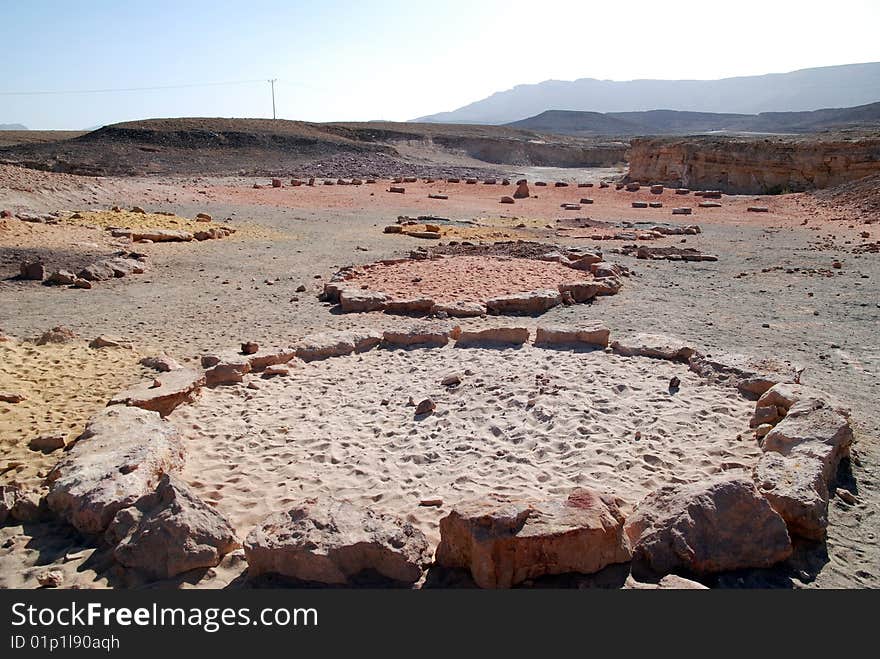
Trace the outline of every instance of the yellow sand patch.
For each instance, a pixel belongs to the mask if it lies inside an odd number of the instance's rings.
[[[256,225],[209,222],[202,222],[172,214],[152,213],[141,214],[128,211],[80,211],[67,218],[64,222],[75,225],[96,226],[105,229],[111,227],[138,229],[168,229],[188,231],[193,233],[205,230],[213,226],[229,227],[235,229],[235,233],[224,239],[229,240],[239,239],[266,240],[291,237],[281,232]]]
[[[138,355],[135,351],[117,348],[90,349],[84,343],[37,346],[31,343],[10,341],[0,343],[0,390],[23,394],[27,400],[13,404],[0,402],[0,484],[17,483],[38,488],[44,474],[60,459],[61,451],[45,454],[30,450],[27,443],[36,436],[49,433],[63,433],[69,442],[81,433],[89,417],[104,406],[111,397],[120,390],[148,376],[146,369],[137,364]]]

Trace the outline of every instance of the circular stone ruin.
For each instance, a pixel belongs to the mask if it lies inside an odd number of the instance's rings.
[[[205,356],[206,371],[179,369],[117,396],[49,475],[48,508],[83,532],[103,535],[121,564],[163,578],[218,564],[223,555],[244,544],[249,579],[269,572],[305,582],[348,585],[367,573],[388,582],[415,584],[433,567],[465,569],[479,587],[507,587],[550,574],[591,574],[611,565],[628,563],[653,575],[684,574],[702,577],[729,570],[770,567],[792,555],[792,537],[823,538],[827,524],[828,488],[853,439],[847,415],[823,394],[797,383],[799,372],[788,363],[736,355],[706,355],[668,336],[642,335],[609,343],[609,330],[597,324],[576,328],[495,328],[466,332],[451,323],[421,322],[406,330],[333,332],[307,337],[289,347],[245,353],[230,351]]]
[[[455,317],[477,316],[487,314],[540,314],[557,305],[588,302],[597,296],[617,294],[621,286],[621,276],[628,274],[625,268],[603,261],[601,254],[577,250],[545,252],[538,258],[516,258],[509,256],[482,254],[441,255],[416,251],[409,258],[384,261],[341,269],[324,288],[323,300],[338,303],[343,312],[381,311],[403,314],[437,314]]]

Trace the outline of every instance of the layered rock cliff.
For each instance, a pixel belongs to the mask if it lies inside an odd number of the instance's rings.
[[[850,138],[822,136],[807,138],[773,137],[769,138],[716,137],[662,138],[633,139],[629,152],[629,170],[627,180],[703,189],[719,189],[730,194],[769,194],[800,191],[837,185],[880,172],[880,136]]]

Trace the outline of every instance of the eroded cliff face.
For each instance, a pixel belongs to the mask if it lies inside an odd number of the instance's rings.
[[[694,137],[690,138],[653,138],[633,139],[629,152],[629,172],[626,180],[702,189],[718,189],[731,194],[769,194],[800,191],[834,186],[880,172],[880,137],[847,138],[743,138]]]

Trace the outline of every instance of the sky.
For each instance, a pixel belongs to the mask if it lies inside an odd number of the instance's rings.
[[[276,109],[278,118],[318,121],[403,120],[454,109],[516,85],[555,79],[707,79],[788,71],[819,66],[880,61],[880,0],[791,1],[747,0],[715,4],[685,0],[667,4],[637,0],[620,3],[580,1],[460,0],[309,1],[227,0],[0,0],[3,41],[0,53],[0,123],[21,123],[33,129],[84,129],[116,122],[155,117],[272,117],[270,78],[276,78]],[[60,93],[122,89],[133,91]]]

